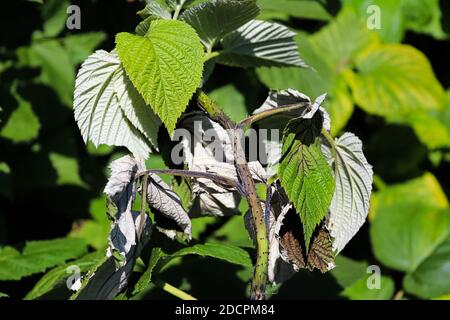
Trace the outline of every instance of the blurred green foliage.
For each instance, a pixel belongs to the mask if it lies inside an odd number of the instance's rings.
[[[301,272],[284,284],[271,288],[272,298],[390,299],[394,298],[444,298],[450,295],[450,211],[447,197],[450,191],[450,70],[445,61],[450,54],[449,25],[450,8],[445,1],[407,0],[396,1],[360,0],[325,1],[259,0],[262,10],[260,18],[280,21],[298,32],[297,40],[301,55],[312,68],[263,68],[244,70],[218,66],[206,88],[234,120],[240,119],[258,107],[265,98],[269,88],[294,88],[312,97],[328,92],[326,107],[331,115],[334,133],[338,135],[343,129],[357,133],[364,143],[365,151],[376,175],[369,220],[338,258],[336,268],[327,274]],[[102,146],[97,149],[90,145],[85,147],[72,116],[72,97],[76,72],[81,62],[97,48],[113,49],[115,32],[134,30],[139,21],[134,13],[143,7],[143,3],[122,1],[72,1],[82,8],[82,29],[70,31],[65,26],[69,1],[51,0],[41,2],[20,0],[9,5],[1,20],[2,30],[0,49],[0,298],[68,298],[71,293],[65,286],[68,265],[78,265],[83,273],[103,260],[110,226],[105,211],[106,199],[101,195],[107,176],[107,163],[123,154],[125,150]],[[220,219],[200,218],[193,221],[193,241],[190,245],[169,242],[157,231],[135,270],[134,287],[120,298],[173,298],[152,283],[155,276],[199,298],[243,298],[247,296],[254,250],[240,216]],[[164,168],[168,163],[168,134],[162,130],[159,135],[160,155],[152,155],[147,162],[148,168]],[[380,266],[381,289],[370,290],[367,285],[371,276],[368,266]],[[367,21],[374,13],[366,8],[375,4],[380,10],[381,29],[369,30]],[[188,186],[176,180],[176,192],[186,195]],[[25,16],[28,21],[19,24],[15,20]],[[239,208],[244,213],[248,208],[244,201]],[[190,202],[189,197],[183,196],[185,206]]]

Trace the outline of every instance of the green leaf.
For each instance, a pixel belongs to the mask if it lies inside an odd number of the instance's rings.
[[[341,255],[336,256],[336,267],[330,271],[332,275],[343,289],[340,295],[349,299],[356,300],[386,300],[392,298],[395,289],[393,280],[389,277],[385,275],[381,275],[379,288],[368,286],[371,282],[370,276],[376,276],[371,269],[368,268],[369,264],[365,261],[356,261]],[[383,270],[381,269],[381,274],[384,274]]]
[[[436,179],[430,174],[425,174],[424,176],[401,184],[386,187],[372,198],[372,217],[373,221],[370,232],[375,256],[384,264],[396,270],[408,273],[404,279],[404,286],[407,291],[423,298],[431,298],[450,293],[450,283],[448,275],[448,264],[445,262],[450,260],[449,242],[450,232],[450,213],[448,200]]]
[[[63,238],[54,240],[38,241],[33,241],[27,242],[22,253],[11,247],[4,247],[0,249],[0,280],[19,280],[22,278],[33,274],[42,272],[49,268],[67,261],[67,260],[76,258],[82,255],[86,252],[86,245],[83,240],[70,238]]]
[[[111,224],[106,214],[105,209],[107,205],[106,196],[101,197],[90,201],[89,212],[93,220],[84,220],[79,223],[70,233],[70,237],[80,238],[84,240],[87,244],[99,250],[105,247],[108,243],[108,237],[111,228]]]
[[[343,9],[331,23],[312,35],[299,34],[296,38],[299,49],[306,64],[314,69],[284,68],[258,68],[257,73],[261,80],[267,87],[275,89],[294,88],[310,96],[317,96],[327,91],[328,97],[324,104],[331,117],[333,135],[337,133],[346,125],[353,112],[353,100],[344,76],[350,70],[358,54],[367,50],[379,42],[377,34],[367,29],[365,22],[360,20],[353,9]]]
[[[422,142],[430,148],[436,148],[450,145],[450,134],[443,121],[440,113],[445,102],[445,93],[441,85],[436,78],[430,64],[425,56],[415,48],[405,45],[398,45],[393,44],[380,46],[360,56],[356,63],[357,73],[349,72],[345,75],[354,95],[355,102],[368,113],[384,116],[388,121],[411,125]]]
[[[381,276],[380,281],[380,288],[369,289],[367,284],[369,276],[371,275],[367,275],[345,289],[342,293],[342,295],[350,299],[355,300],[387,300],[391,299],[394,294],[395,290],[395,285],[393,280],[389,277],[385,276]]]
[[[180,250],[171,255],[171,257],[179,257],[192,254],[201,256],[205,257],[211,257],[229,262],[230,263],[247,267],[252,265],[252,263],[248,252],[236,246],[228,244],[218,243],[206,243],[204,244],[198,244],[191,247],[187,247]]]
[[[18,49],[17,53],[19,57],[20,64],[32,67],[41,68],[41,72],[39,78],[38,78],[40,82],[54,89],[63,103],[67,106],[72,106],[72,101],[75,75],[71,59],[68,52],[58,40],[49,40],[34,41],[30,47],[23,47]]]
[[[82,180],[79,174],[79,166],[76,158],[71,157],[61,154],[54,152],[49,152],[49,158],[51,162],[57,173],[58,177],[57,184],[60,185],[72,185],[79,186],[85,188],[87,187],[86,183]]]
[[[0,299],[4,298],[8,298],[9,296],[7,294],[0,292]]]
[[[44,21],[43,32],[46,37],[55,37],[64,29],[66,25],[67,15],[66,11],[68,6],[70,5],[69,1],[63,0],[47,0],[42,7],[41,14]]]
[[[378,47],[360,56],[356,62],[357,73],[349,73],[348,80],[353,92],[356,103],[368,113],[384,116],[390,119],[400,121],[404,114],[419,111],[439,110],[442,106],[445,96],[444,90],[436,78],[428,61],[424,54],[411,46],[391,44]]]
[[[18,107],[12,113],[7,122],[4,126],[0,131],[0,136],[11,140],[15,143],[28,142],[33,140],[38,137],[39,131],[41,126],[38,118],[34,113],[30,103],[26,100],[21,97],[17,92],[17,86],[13,85],[11,92],[13,96],[16,100]]]
[[[288,196],[289,200],[294,204],[296,210],[300,215],[303,225],[305,242],[307,250],[313,233],[317,225],[323,220],[327,213],[332,199],[335,187],[335,183],[331,169],[321,151],[319,137],[316,142],[310,145],[304,144],[300,141],[288,136],[283,142],[283,157],[279,166],[278,173],[281,183]],[[291,133],[290,136],[295,136],[295,133]],[[293,140],[292,144],[287,143]]]
[[[194,27],[200,37],[201,41],[210,52],[216,42],[228,33],[235,30],[256,17],[260,12],[255,0],[212,0],[200,4],[184,11],[180,18]]]
[[[223,242],[225,238],[227,243],[241,247],[251,248],[254,246],[252,241],[249,236],[245,226],[244,221],[241,216],[232,216],[226,223],[211,236],[211,241],[219,242]],[[244,213],[249,210],[248,209],[244,210],[240,211]],[[194,219],[193,222],[194,222],[198,219]],[[246,201],[240,202],[242,203]]]
[[[344,0],[343,2],[345,7],[352,7],[356,9],[362,19],[369,19],[375,21],[379,18],[381,28],[375,28],[374,30],[379,33],[384,42],[397,43],[402,41],[407,30],[430,35],[438,39],[442,39],[446,37],[441,25],[441,12],[439,4],[439,0],[366,0],[362,1],[358,0]],[[368,10],[370,6],[377,6],[378,11]]]
[[[40,297],[48,293],[55,288],[61,285],[65,284],[65,280],[72,274],[68,271],[68,267],[75,266],[79,268],[81,273],[85,272],[102,260],[104,256],[103,249],[86,255],[81,258],[66,264],[57,267],[51,270],[47,273],[38,281],[30,292],[28,292],[24,299],[27,300],[32,300]]]
[[[139,23],[135,30],[137,34],[141,36],[145,36],[149,30],[151,21],[159,19],[164,19],[168,20],[172,18],[171,13],[164,7],[157,2],[153,1],[149,2],[144,9],[138,12],[138,15],[145,20]]]
[[[148,262],[146,271],[143,273],[137,282],[134,288],[133,295],[134,295],[145,289],[151,283],[153,274],[153,271],[155,268],[160,259],[166,255],[162,250],[161,248],[153,248],[149,262]]]
[[[435,298],[444,295],[450,294],[450,230],[448,236],[433,252],[430,256],[421,263],[412,273],[408,273],[404,279],[403,284],[406,291],[423,298]],[[450,211],[446,211],[447,215],[450,215]]]
[[[307,66],[299,55],[297,45],[294,39],[296,34],[284,26],[279,24],[256,20],[252,20],[238,29],[226,35],[222,40],[223,50],[219,55],[218,62],[226,65],[242,67],[275,66],[290,66],[305,67]]]
[[[286,0],[259,0],[258,3],[262,10],[261,16],[267,19],[271,17],[277,17],[281,14],[298,18],[319,20],[322,21],[329,21],[332,17],[326,10],[319,1]]]
[[[422,33],[431,35],[437,39],[443,39],[449,36],[442,30],[441,20],[444,21],[441,12],[439,0],[404,0],[403,3],[402,10],[405,22],[405,27],[418,33]]]
[[[79,64],[83,62],[106,38],[106,34],[102,32],[85,32],[85,33],[69,35],[61,39],[61,40],[69,55],[71,61],[74,66]]]
[[[148,18],[157,19],[171,19],[172,17],[170,13],[167,9],[157,2],[153,1],[150,1],[145,7],[144,9],[143,9],[136,13],[144,20]]]
[[[450,214],[446,209],[442,209],[428,199],[421,198],[413,188],[420,185],[421,180],[414,180],[392,187],[388,187],[378,194],[377,206],[372,210],[376,210],[375,218],[371,227],[371,237],[375,254],[380,261],[391,268],[402,271],[413,271],[447,236],[450,225]],[[427,186],[422,184],[423,189]]]
[[[328,161],[333,168],[336,183],[336,187],[329,211],[328,224],[328,228],[333,239],[333,249],[339,253],[359,230],[366,220],[369,209],[369,202],[372,188],[373,174],[372,166],[367,161],[363,153],[363,147],[362,143],[358,137],[351,133],[345,133],[340,138],[336,138],[334,146],[323,145],[322,149]]]
[[[199,85],[201,80],[203,67],[203,49],[198,37],[194,30],[184,22],[172,20],[157,20],[151,22],[150,30],[145,37],[138,36],[127,33],[121,33],[116,36],[116,48],[125,69],[132,82],[144,99],[162,120],[169,132],[173,132],[178,119],[185,110],[192,95]]]
[[[85,142],[92,141],[95,146],[102,144],[126,147],[137,156],[147,158],[151,150],[148,143],[156,144],[159,125],[160,121],[140,96],[127,77],[117,55],[100,50],[90,56],[83,64],[78,72],[74,97],[74,116]]]
[[[236,89],[234,85],[229,84],[214,90],[210,94],[211,98],[219,104],[224,112],[234,121],[239,121],[243,119],[248,116],[247,108],[246,108],[244,96]]]

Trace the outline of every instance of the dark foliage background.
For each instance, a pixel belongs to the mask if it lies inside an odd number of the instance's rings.
[[[115,33],[124,31],[133,32],[140,19],[135,13],[144,7],[142,2],[119,0],[89,0],[71,1],[82,9],[82,30],[69,31],[64,26],[67,15],[59,11],[56,1],[20,1],[4,2],[0,16],[0,171],[0,247],[11,246],[21,251],[27,241],[70,237],[84,239],[90,252],[104,246],[109,228],[106,218],[102,193],[107,177],[107,164],[127,151],[122,149],[103,146],[98,150],[84,143],[74,120],[70,100],[76,72],[81,62],[97,48],[113,50]],[[372,248],[378,231],[370,230],[384,209],[392,215],[405,213],[405,229],[417,199],[431,202],[430,207],[446,210],[442,221],[436,218],[435,224],[450,221],[447,197],[450,193],[450,143],[431,146],[418,136],[412,124],[388,121],[387,117],[372,114],[363,108],[355,108],[344,129],[358,135],[364,143],[365,152],[376,173],[376,210],[372,210],[373,216],[346,248],[335,272],[327,274],[301,272],[275,292],[274,299],[349,298],[428,298],[449,297],[450,291],[450,252],[444,251],[426,275],[415,274],[417,265],[404,268],[384,257],[403,249],[393,241],[390,248]],[[173,285],[187,291],[197,298],[246,298],[251,270],[210,258],[187,256],[173,263],[161,276]],[[248,70],[218,66],[205,89],[237,115],[249,113],[264,101],[269,87],[274,87],[262,70]],[[447,36],[438,39],[431,33],[420,33],[408,28],[398,42],[413,46],[425,54],[443,90],[450,88],[450,43]],[[253,255],[252,245],[246,234],[240,217],[219,219],[203,218],[193,224],[197,242],[220,241],[244,247]],[[359,1],[318,1],[332,19],[307,19],[301,15],[273,14],[273,10],[263,10],[266,19],[273,18],[304,34],[313,34],[333,22],[342,8]],[[0,291],[14,298],[23,298],[42,276],[43,272],[33,273],[16,281],[6,280],[5,271],[8,256],[0,254]],[[369,290],[363,285],[367,276],[366,267],[371,264],[380,265],[383,276],[383,289],[375,292]],[[432,224],[407,233],[412,238],[426,235],[441,239],[426,250],[434,251],[450,234],[434,230]],[[438,1],[439,21],[445,34],[450,33],[450,2]],[[150,287],[138,298],[172,298],[158,288]],[[439,117],[450,131],[450,98]],[[150,167],[165,166],[162,156],[156,155],[147,162]],[[412,273],[419,284],[405,286],[404,275]],[[63,298],[65,293],[55,292],[47,297]],[[400,232],[402,227],[398,225],[400,231],[386,227],[386,234]],[[166,141],[168,133],[160,132],[160,141]],[[293,79],[292,86],[302,90]],[[420,264],[429,257],[421,256]],[[434,136],[433,127],[429,127],[430,134]],[[401,182],[403,189],[394,187]]]

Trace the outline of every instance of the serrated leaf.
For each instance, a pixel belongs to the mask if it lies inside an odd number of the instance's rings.
[[[192,95],[199,85],[201,80],[203,67],[203,49],[199,39],[193,28],[181,21],[171,20],[157,20],[151,22],[149,31],[145,37],[120,32],[116,37],[116,48],[125,69],[133,84],[144,99],[152,108],[164,123],[170,134],[173,132],[178,119],[185,110]]]
[[[152,0],[146,4],[145,8],[137,12],[137,13],[142,19],[146,19],[150,17],[154,19],[170,19],[172,18],[170,13],[167,9],[157,2]]]
[[[159,120],[145,103],[129,81],[116,54],[100,50],[90,56],[83,64],[78,73],[74,97],[74,115],[84,140],[93,142],[96,147],[102,144],[126,147],[137,156],[147,158],[151,150],[147,143],[147,138],[152,144],[156,144]]]
[[[158,19],[171,19],[172,17],[171,13],[165,8],[157,2],[153,1],[147,3],[146,7],[142,10],[138,12],[138,15],[145,20],[139,23],[135,30],[137,34],[141,36],[145,36],[149,30],[151,21]]]
[[[372,167],[367,161],[363,153],[362,143],[358,137],[351,133],[345,133],[340,138],[336,138],[334,149],[330,148],[326,143],[322,145],[323,152],[329,163],[333,167],[336,187],[329,211],[327,227],[334,239],[333,246],[333,250],[338,254],[356,233],[365,221],[368,214],[370,197],[372,188],[373,172]]]
[[[191,247],[187,247],[180,250],[172,254],[172,257],[178,257],[192,254],[201,256],[205,256],[223,260],[233,264],[244,266],[253,266],[249,255],[247,251],[236,246],[231,245],[227,244],[217,243],[206,243],[204,244],[198,244]]]
[[[319,140],[309,146],[296,139],[284,154],[279,167],[278,172],[281,183],[287,194],[290,200],[294,205],[301,218],[304,228],[304,237],[307,250],[308,250],[312,235],[316,227],[323,219],[326,215],[334,193],[335,185],[331,169],[323,155],[320,149]]]
[[[62,263],[70,259],[77,258],[86,252],[86,245],[84,241],[80,239],[66,238],[59,239],[38,241],[31,241],[27,242],[22,252],[20,252],[13,248],[8,246],[0,249],[0,280],[19,280],[24,277],[29,276],[33,274],[42,272],[49,268]]]
[[[64,282],[71,274],[68,267],[73,266],[77,266],[80,270],[81,273],[86,272],[90,268],[99,262],[104,256],[104,251],[96,251],[85,256],[72,262],[59,266],[51,270],[47,273],[37,282],[33,288],[24,298],[26,300],[32,300],[40,297],[48,293],[55,288],[63,284]]]
[[[260,12],[255,0],[212,0],[200,4],[184,11],[180,18],[193,26],[199,35],[202,42],[208,50],[211,50],[215,43],[228,33],[240,27],[256,17]]]
[[[288,66],[307,67],[306,63],[300,58],[297,45],[294,38],[296,34],[281,24],[256,20],[252,20],[238,29],[226,35],[222,40],[223,50],[219,55],[218,62],[224,64],[232,66],[245,67],[275,66],[279,67]]]

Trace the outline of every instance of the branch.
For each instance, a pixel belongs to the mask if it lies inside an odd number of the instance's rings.
[[[267,281],[268,258],[269,244],[267,236],[265,221],[260,199],[257,196],[255,184],[247,163],[242,142],[244,135],[243,129],[235,124],[230,119],[202,90],[197,91],[197,99],[201,108],[207,112],[212,119],[218,122],[226,129],[233,143],[234,151],[234,158],[236,170],[252,214],[252,219],[255,231],[257,246],[257,257],[251,289],[251,299],[258,300],[264,300]]]
[[[185,292],[180,289],[177,288],[160,279],[155,279],[154,282],[155,285],[165,291],[182,300],[197,300],[197,299]]]
[[[260,113],[250,116],[243,120],[238,124],[238,127],[243,128],[249,126],[255,122],[259,121],[277,114],[292,111],[307,106],[311,103],[307,102],[301,102],[303,103],[298,103],[287,105],[283,107],[276,108],[264,111]]]
[[[138,173],[135,178],[138,178],[144,176],[148,176],[148,174],[169,174],[169,175],[186,177],[195,178],[203,178],[211,180],[222,186],[229,188],[236,188],[244,196],[242,187],[239,182],[231,178],[219,175],[206,172],[174,169],[151,169],[153,170],[148,170]]]

